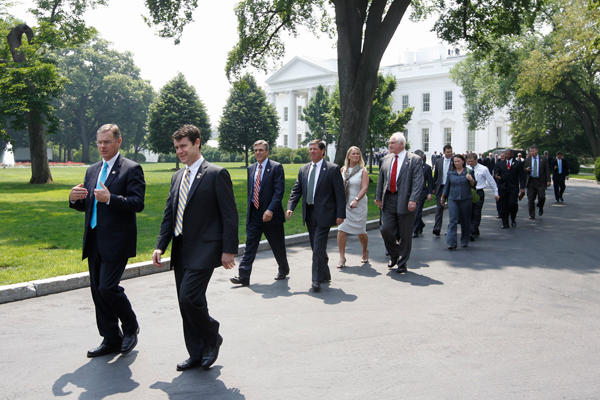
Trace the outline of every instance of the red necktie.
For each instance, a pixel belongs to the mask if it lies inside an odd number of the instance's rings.
[[[511,164],[510,161],[507,161],[507,169],[510,171]]]
[[[398,155],[396,155],[394,160],[392,169],[390,177],[390,191],[393,195],[397,190],[396,185],[397,165]]]
[[[256,209],[259,209],[259,198],[260,182],[261,176],[262,164],[259,164],[259,167],[257,175],[255,181],[253,197],[253,203]]]

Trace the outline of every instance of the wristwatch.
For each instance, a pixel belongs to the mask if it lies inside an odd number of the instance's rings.
[[[354,200],[358,202],[359,201],[358,197],[355,197]]]

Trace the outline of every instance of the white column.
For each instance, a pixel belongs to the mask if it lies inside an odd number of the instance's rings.
[[[276,108],[276,97],[277,93],[276,92],[273,92],[269,93],[269,99],[271,104]]]
[[[293,149],[297,149],[297,135],[296,131],[297,115],[296,94],[292,89],[289,93],[288,106],[288,147]]]

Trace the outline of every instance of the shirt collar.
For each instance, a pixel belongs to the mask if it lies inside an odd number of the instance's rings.
[[[202,155],[200,155],[200,158],[194,162],[191,166],[187,167],[186,168],[190,170],[190,175],[195,175],[197,172],[202,163],[203,163],[204,159]]]
[[[106,161],[103,158],[103,163],[102,167],[104,167],[104,163],[108,164],[108,169],[112,169],[115,163],[117,158],[119,157],[120,153],[121,152],[117,152],[115,156],[113,156],[110,160]]]
[[[266,167],[269,159],[268,160],[268,156],[262,163],[259,163],[259,165],[263,165],[262,166],[263,171]]]

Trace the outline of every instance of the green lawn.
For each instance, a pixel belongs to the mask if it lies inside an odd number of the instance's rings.
[[[27,183],[30,177],[30,170],[26,168],[0,169],[0,265],[0,285],[8,284],[79,272],[87,271],[87,263],[81,261],[83,214],[68,207],[68,194],[72,186],[82,182],[87,167],[53,167],[52,172],[55,184],[49,185],[31,185]],[[160,225],[174,164],[143,164],[147,186],[144,211],[138,215],[138,256],[129,262],[150,260]],[[231,172],[240,220],[239,232],[241,244],[245,239],[246,181],[246,172],[242,163],[219,163]],[[286,189],[283,205],[287,203],[289,192],[296,179],[300,164],[288,164],[284,166],[286,175]],[[286,235],[306,231],[301,221],[301,213],[296,212],[290,221],[285,224]],[[373,202],[377,176],[373,173],[369,193],[369,219],[378,218],[379,212]]]
[[[595,181],[596,179],[594,175],[583,175],[577,174],[579,175],[569,175],[569,178],[578,179],[590,180]]]

